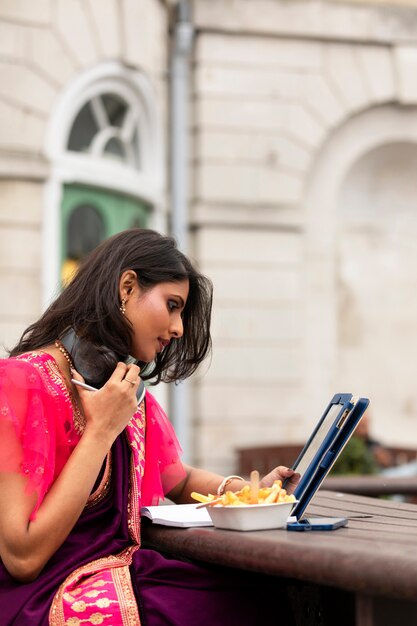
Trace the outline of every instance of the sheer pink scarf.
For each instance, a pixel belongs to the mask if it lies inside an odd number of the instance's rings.
[[[185,478],[186,473],[180,460],[182,450],[172,426],[163,410],[151,393],[147,389],[146,394],[146,424],[145,447],[145,469],[142,481],[141,494],[141,505],[155,505],[181,481]]]
[[[36,504],[31,516],[32,520],[45,495],[62,469],[80,438],[73,415],[73,406],[70,395],[56,361],[48,353],[32,353],[19,357],[0,360],[0,472],[17,472],[27,477],[27,493],[37,492]],[[149,391],[146,391],[146,427],[145,442],[140,442],[144,449],[144,474],[141,489],[141,504],[156,504],[177,484],[186,476],[180,460],[182,451],[172,426],[163,410]]]
[[[75,428],[71,401],[61,374],[55,361],[50,355],[33,353],[16,358],[0,360],[0,471],[22,473],[27,479],[27,493],[37,492],[37,501],[31,517],[33,519],[40,504],[51,485],[61,471],[80,437]]]

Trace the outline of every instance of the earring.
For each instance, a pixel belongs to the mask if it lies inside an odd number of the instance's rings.
[[[120,309],[121,313],[124,315],[126,311],[126,300],[123,298],[121,302]]]

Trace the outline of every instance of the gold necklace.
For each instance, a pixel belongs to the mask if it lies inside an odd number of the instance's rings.
[[[75,429],[78,434],[82,434],[84,430],[86,423],[85,417],[81,412],[75,399],[71,388],[68,388],[69,393],[71,402],[73,409],[74,425]],[[75,367],[70,354],[60,340],[56,339],[54,343],[55,347],[60,351],[68,362],[72,370]]]
[[[56,339],[54,343],[56,348],[62,353],[68,362],[70,366],[70,368],[74,368],[74,365],[71,357],[69,353],[60,340]]]

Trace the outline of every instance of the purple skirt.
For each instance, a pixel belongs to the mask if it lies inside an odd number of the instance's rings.
[[[249,572],[168,558],[152,550],[142,549],[135,553],[131,571],[141,618],[142,626],[213,626],[217,625],[232,626],[294,626],[294,622],[285,587],[279,579]]]

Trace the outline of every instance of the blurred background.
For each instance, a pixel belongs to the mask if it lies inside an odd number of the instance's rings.
[[[192,380],[171,390],[162,388],[156,391],[175,424],[188,461],[227,474],[238,470],[240,448],[297,444],[305,440],[333,395],[340,392],[369,397],[372,405],[371,436],[389,447],[417,448],[417,173],[417,1],[215,0],[0,0],[0,341],[4,355],[76,269],[78,261],[105,237],[135,224],[174,234],[181,246],[214,282],[213,357]]]

